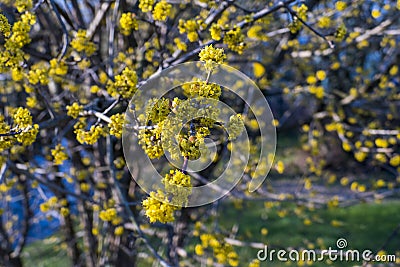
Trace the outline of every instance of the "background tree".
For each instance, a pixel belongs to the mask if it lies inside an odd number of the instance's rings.
[[[240,266],[248,263],[235,248],[249,244],[235,237],[235,229],[225,229],[218,224],[218,207],[222,201],[203,207],[176,210],[168,221],[153,220],[146,211],[150,204],[142,201],[147,198],[130,176],[141,176],[140,165],[131,174],[125,165],[121,139],[124,114],[130,100],[140,86],[163,70],[181,63],[197,60],[202,49],[206,47],[223,48],[226,55],[225,63],[238,69],[253,78],[272,107],[278,134],[301,132],[302,151],[295,151],[297,156],[295,162],[286,162],[285,157],[274,162],[273,175],[283,174],[295,176],[294,182],[284,183],[278,179],[269,181],[253,194],[247,193],[247,184],[254,172],[258,149],[250,149],[252,155],[241,182],[226,198],[236,199],[228,205],[237,207],[244,200],[262,199],[268,209],[276,206],[283,218],[287,213],[280,203],[291,202],[302,208],[319,207],[334,207],[387,198],[398,198],[400,162],[399,85],[398,64],[400,55],[398,14],[400,1],[248,1],[217,0],[180,1],[126,0],[108,1],[2,0],[0,20],[1,41],[0,54],[1,101],[0,130],[0,193],[2,205],[0,212],[0,259],[4,266],[22,266],[22,253],[37,222],[48,220],[60,225],[61,244],[65,245],[72,266],[137,265],[142,261],[167,266],[215,265]],[[259,143],[258,123],[243,101],[222,91],[220,99],[240,112],[250,138],[250,147],[256,148]],[[227,156],[228,144],[220,132],[211,132],[215,141],[221,140],[218,148],[220,160]],[[205,184],[212,172],[211,168],[192,177],[197,184]],[[344,169],[350,169],[354,174],[376,172],[382,176],[341,176]],[[137,131],[144,143],[153,137]],[[251,266],[259,264],[255,259]]]

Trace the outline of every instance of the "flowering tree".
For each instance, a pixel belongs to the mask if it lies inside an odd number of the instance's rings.
[[[249,151],[237,188],[224,192],[237,199],[290,200],[300,204],[317,203],[323,206],[338,206],[349,201],[348,197],[336,195],[332,198],[312,193],[313,184],[347,186],[360,199],[391,196],[398,192],[400,164],[399,145],[400,135],[398,62],[400,55],[398,14],[400,2],[390,1],[255,1],[213,0],[184,1],[124,0],[110,1],[2,0],[0,19],[1,44],[0,51],[1,104],[0,127],[0,195],[5,204],[0,211],[0,260],[5,266],[21,266],[21,253],[26,245],[35,213],[33,198],[40,198],[40,213],[59,220],[69,256],[74,266],[133,265],[142,258],[167,266],[188,266],[202,264],[213,266],[244,266],[234,247],[243,243],[229,239],[226,231],[201,222],[219,219],[208,207],[188,207],[193,188],[210,183],[225,165],[225,160],[234,150]],[[265,185],[249,195],[248,186],[260,173],[267,174],[270,168],[279,175],[285,172],[284,162],[273,162],[273,153],[259,161],[262,124],[274,126],[279,130],[299,129],[305,155],[302,184],[309,194],[299,194],[278,188],[266,190]],[[276,119],[269,121],[257,121],[258,110],[213,81],[223,63],[243,71],[260,87],[263,97],[269,100]],[[165,70],[183,63],[198,60],[202,62],[201,68],[209,75],[204,78],[195,77],[173,93],[158,96],[141,105],[133,100],[146,85]],[[140,150],[162,174],[161,187],[142,192],[137,179],[147,179],[139,161],[131,160],[126,164],[122,148],[124,136],[132,134]],[[345,177],[339,180],[330,169],[350,158],[365,168],[377,168],[389,173],[390,178],[365,180]],[[210,150],[206,139],[212,139],[217,149],[209,167],[190,173],[189,162],[201,159]],[[220,114],[224,113],[215,101],[227,103],[236,112],[220,122]],[[8,204],[19,196],[23,214],[14,217]],[[168,157],[178,161],[181,165],[171,168]],[[247,142],[233,142],[245,133]],[[259,266],[255,259],[249,266]]]

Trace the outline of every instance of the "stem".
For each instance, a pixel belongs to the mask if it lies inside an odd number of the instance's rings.
[[[315,34],[323,39],[329,46],[329,47],[333,49],[334,47],[334,46],[333,42],[327,39],[326,36],[319,32],[310,25],[297,15],[297,13],[292,10],[286,5],[285,7],[291,15],[295,17],[305,26]]]
[[[182,167],[182,173],[183,171],[186,175],[186,171],[188,164],[188,158],[186,157],[184,157],[184,161]]]

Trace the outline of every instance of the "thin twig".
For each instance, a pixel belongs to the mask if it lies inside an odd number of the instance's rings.
[[[54,12],[57,18],[60,23],[63,33],[63,45],[61,51],[57,57],[58,59],[59,60],[64,57],[67,51],[69,44],[68,31],[65,24],[60,15],[55,4],[54,5],[54,0],[48,0],[52,9]]]

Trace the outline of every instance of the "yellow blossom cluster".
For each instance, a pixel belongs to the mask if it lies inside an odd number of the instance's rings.
[[[164,152],[163,147],[161,141],[161,133],[160,131],[161,127],[157,127],[156,129],[144,129],[140,130],[139,135],[139,143],[142,147],[142,148],[149,158],[152,159],[159,158],[164,155]]]
[[[154,2],[156,1],[152,0],[139,0],[139,8],[140,8],[142,12],[149,12],[153,10]]]
[[[173,215],[174,211],[178,209],[176,206],[171,205],[168,199],[162,191],[158,190],[157,192],[153,191],[147,199],[143,200],[142,205],[145,211],[146,216],[148,217],[151,223],[158,221],[162,223],[174,222],[174,217]]]
[[[194,42],[198,40],[199,36],[198,37],[198,32],[203,25],[203,22],[200,20],[190,19],[192,20],[185,20],[181,19],[180,18],[178,28],[179,26],[179,31],[181,34],[186,33],[187,33],[187,37],[190,42]]]
[[[78,52],[84,52],[87,56],[91,56],[92,55],[96,52],[97,48],[95,44],[91,41],[89,39],[87,36],[86,30],[80,29],[77,33],[75,37],[71,42],[71,47],[77,51]]]
[[[153,15],[153,19],[157,21],[165,21],[170,14],[172,5],[167,2],[168,1],[162,0],[155,5],[154,8],[152,15]]]
[[[211,38],[216,41],[217,41],[221,40],[222,30],[221,26],[219,24],[215,23],[213,23],[210,28],[209,30],[211,35]]]
[[[294,34],[295,33],[301,29],[301,22],[298,20],[300,19],[304,21],[307,21],[307,14],[308,8],[305,4],[301,4],[301,6],[295,6],[293,9],[296,13],[297,11],[296,16],[293,17],[293,21],[290,23],[288,27],[291,32],[292,33]]]
[[[82,144],[86,144],[84,143],[91,145],[97,142],[97,141],[101,136],[105,136],[106,135],[106,131],[105,130],[102,126],[98,125],[97,126],[93,125],[92,125],[89,130],[90,131],[86,131],[83,129],[75,129],[76,137],[76,139]]]
[[[107,125],[110,129],[110,133],[118,138],[121,138],[122,136],[123,126],[125,118],[125,116],[126,115],[118,113],[120,114],[115,114],[110,117],[111,122]]]
[[[244,128],[244,123],[241,114],[231,115],[227,128],[227,131],[229,135],[229,140],[233,140],[237,138],[242,132]]]
[[[114,82],[110,81],[108,81],[107,86],[107,91],[111,96],[115,98],[119,96],[130,99],[135,93],[137,89],[137,85],[138,79],[136,72],[127,67],[122,71],[123,72],[119,75],[115,75],[115,80]]]
[[[222,92],[221,87],[217,84],[212,83],[208,83],[204,81],[199,80],[199,81],[188,83],[182,86],[184,93],[186,96],[195,98],[196,97],[202,97],[218,99],[220,96]]]
[[[66,61],[59,61],[56,59],[51,59],[50,61],[49,76],[53,77],[58,76],[65,76],[68,72],[68,65],[64,62]]]
[[[239,54],[242,54],[244,50],[245,47],[244,36],[239,27],[234,27],[234,29],[232,29],[225,33],[223,40],[223,43],[227,45],[229,49]]]
[[[175,43],[177,48],[180,50],[185,51],[187,50],[187,46],[185,42],[183,42],[180,38],[176,37],[175,39],[174,37],[174,43]]]
[[[104,221],[112,221],[117,218],[117,210],[114,208],[110,208],[100,211],[99,216],[100,219]]]
[[[40,83],[42,85],[46,85],[49,83],[48,74],[48,69],[47,67],[42,65],[43,64],[37,64],[33,66],[32,65],[31,69],[28,73],[28,79],[31,84],[35,85]]]
[[[10,69],[15,69],[20,68],[20,64],[24,61],[24,53],[22,50],[23,47],[31,42],[29,35],[32,26],[36,21],[36,16],[30,12],[26,12],[12,25],[11,32],[7,18],[3,14],[0,18],[1,31],[5,37],[5,42],[4,46],[5,50],[0,50],[0,73],[8,71]]]
[[[76,102],[75,102],[71,105],[69,105],[66,107],[67,111],[67,115],[72,117],[72,118],[76,119],[83,110],[83,106],[79,104]]]
[[[66,154],[65,149],[61,144],[57,144],[55,148],[51,150],[51,153],[53,157],[53,161],[55,165],[61,165],[64,161],[68,159],[68,155]]]
[[[5,37],[9,37],[11,33],[11,25],[9,23],[7,18],[2,14],[0,14],[0,31]]]
[[[204,255],[206,249],[211,249],[216,260],[218,264],[227,264],[230,266],[239,266],[239,259],[238,255],[234,250],[232,246],[224,241],[220,236],[212,234],[201,234],[200,236],[201,244],[197,244],[195,247],[195,253],[200,256]]]
[[[165,191],[171,196],[171,203],[179,207],[183,206],[188,202],[188,198],[192,191],[192,187],[191,180],[190,176],[186,174],[179,170],[170,170],[170,172],[166,175],[162,181],[165,187]]]
[[[119,22],[122,34],[126,35],[127,36],[131,34],[133,30],[138,30],[139,26],[138,22],[136,18],[135,14],[131,13],[132,12],[128,12],[122,14]]]
[[[69,208],[67,207],[68,203],[66,200],[67,199],[59,199],[55,196],[51,197],[47,200],[47,201],[40,204],[40,208],[41,212],[45,213],[51,210],[58,210],[61,215],[64,216],[64,217],[69,215]]]
[[[221,64],[226,58],[226,56],[223,49],[221,48],[214,48],[213,45],[210,45],[205,47],[200,51],[199,55],[200,61],[205,62],[205,66],[207,70],[212,70],[215,66],[215,64]]]
[[[18,9],[16,10],[21,13],[28,10],[32,8],[33,4],[32,5],[32,0],[17,0],[14,2],[14,6]]]
[[[17,142],[21,143],[24,146],[28,146],[34,142],[39,131],[39,126],[36,124],[32,124],[32,117],[28,109],[20,107],[19,108],[12,110],[11,114],[14,122],[12,128],[4,121],[4,117],[0,115],[0,134],[3,134],[5,136],[0,136],[0,151],[6,149],[10,148]]]

